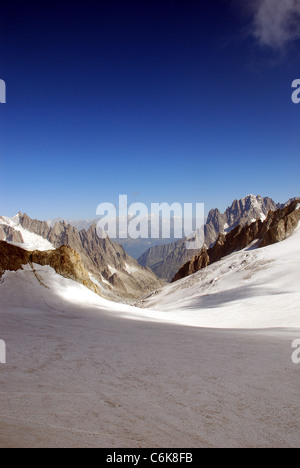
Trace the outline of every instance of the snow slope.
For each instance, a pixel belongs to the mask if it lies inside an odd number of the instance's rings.
[[[255,249],[255,245],[233,254],[197,273],[170,285],[152,295],[148,300],[141,302],[140,306],[147,307],[165,313],[166,319],[187,325],[217,328],[266,328],[271,327],[300,328],[300,227],[292,236],[283,242],[261,249]]]
[[[298,447],[300,442],[299,410],[300,366],[292,364],[292,342],[300,337],[299,318],[299,231],[283,243],[261,250],[251,250],[237,253],[204,271],[166,288],[151,298],[149,303],[155,310],[137,308],[104,300],[82,286],[58,275],[49,267],[25,266],[23,271],[6,272],[0,282],[0,338],[7,343],[7,365],[0,365],[0,447]]]
[[[42,237],[28,231],[22,227],[19,223],[19,215],[17,215],[12,218],[4,217],[0,218],[0,224],[12,227],[16,231],[20,232],[24,240],[24,243],[13,243],[11,244],[19,246],[25,250],[30,250],[28,251],[37,250],[44,251],[51,250],[55,249],[53,245],[48,241]]]

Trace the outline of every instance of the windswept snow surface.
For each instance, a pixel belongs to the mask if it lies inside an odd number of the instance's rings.
[[[19,223],[19,215],[17,215],[12,218],[2,217],[3,221],[0,217],[0,223],[12,227],[16,231],[20,232],[24,240],[24,243],[15,243],[9,242],[12,244],[20,247],[26,250],[32,251],[37,250],[41,251],[54,250],[54,246],[47,240],[42,237],[27,230],[22,227]]]
[[[240,447],[300,447],[299,409],[300,367],[292,363],[292,341],[300,339],[299,314],[299,232],[283,243],[261,250],[251,250],[237,253],[204,271],[167,287],[149,300],[154,310],[136,308],[106,301],[80,285],[58,275],[50,267],[26,266],[23,271],[5,273],[0,283],[0,338],[7,344],[7,365],[0,365],[1,398],[0,403],[0,447],[7,447]]]
[[[216,328],[233,328],[254,329],[279,327],[284,328],[300,328],[300,231],[299,226],[297,230],[290,238],[282,242],[263,249],[255,249],[255,244],[240,252],[236,252],[220,261],[197,273],[165,287],[162,291],[152,295],[143,305],[165,314],[165,319],[186,325]]]

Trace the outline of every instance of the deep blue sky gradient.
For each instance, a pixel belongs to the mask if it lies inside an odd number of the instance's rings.
[[[295,43],[281,56],[259,47],[251,37],[244,37],[250,18],[242,14],[230,1],[187,1],[143,0],[60,2],[11,0],[1,7],[0,24],[0,77],[7,82],[7,105],[0,104],[0,166],[1,172],[0,213],[11,216],[20,210],[40,219],[48,219],[59,216],[67,218],[94,218],[99,202],[116,202],[119,194],[128,194],[130,201],[151,202],[205,202],[207,210],[213,207],[224,208],[235,199],[251,193],[269,196],[281,202],[299,194],[300,151],[300,107],[291,102],[291,82],[300,76],[300,46]]]

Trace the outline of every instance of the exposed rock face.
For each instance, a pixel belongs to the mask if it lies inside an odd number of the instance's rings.
[[[66,278],[71,279],[81,284],[90,289],[94,292],[100,294],[100,289],[90,280],[89,275],[83,264],[79,254],[68,246],[62,246],[56,250],[46,251],[42,252],[38,251],[27,251],[3,241],[0,241],[0,278],[5,270],[15,271],[22,269],[22,265],[31,264],[35,263],[43,266],[48,265],[54,269],[57,273]]]
[[[51,228],[48,223],[32,219],[25,214],[19,213],[19,222],[22,227],[30,232],[37,234],[47,240],[57,248],[63,245],[67,245],[80,254],[83,263],[86,269],[101,283],[103,279],[107,280],[110,286],[106,282],[105,287],[108,291],[108,295],[112,293],[122,298],[127,297],[132,298],[136,298],[149,293],[163,285],[163,282],[159,280],[151,270],[141,266],[125,252],[122,246],[112,242],[109,238],[103,239],[98,237],[95,223],[87,230],[78,231],[76,228],[63,222],[58,222]]]
[[[268,218],[265,223],[261,238],[262,240],[260,247],[264,247],[270,245],[280,242],[284,240],[292,234],[299,225],[300,215],[300,198],[294,200],[291,204],[282,209],[277,211],[274,213],[270,213]]]
[[[272,199],[250,195],[240,200],[235,200],[229,208],[223,214],[217,209],[211,210],[208,215],[207,221],[204,229],[205,239],[205,246],[210,247],[215,243],[218,238],[219,234],[223,232],[228,233],[238,225],[245,226],[250,224],[257,219],[265,219],[271,209],[274,211],[280,207]],[[181,266],[192,259],[200,251],[190,250],[186,250],[186,239],[183,239],[164,246],[156,246],[147,250],[138,260],[141,265],[151,268],[158,277],[171,281],[175,274]]]
[[[158,277],[166,279],[168,282],[172,278],[174,270],[177,271],[180,266],[185,262],[186,262],[198,252],[196,251],[188,251],[185,246],[186,239],[181,239],[181,240],[168,244],[155,246],[147,250],[138,260],[140,265],[150,268]]]
[[[120,278],[117,274],[113,274],[109,279],[110,282],[112,286],[114,286],[119,289],[122,290],[126,291],[126,287],[122,280]]]
[[[300,199],[296,199],[292,203],[276,211],[270,211],[265,221],[258,219],[249,226],[237,226],[234,230],[227,234],[221,233],[218,238],[214,246],[208,249],[203,248],[201,252],[183,266],[173,278],[172,282],[177,281],[198,271],[220,260],[224,257],[238,250],[244,249],[255,240],[259,241],[259,247],[265,247],[276,243],[285,240],[288,236],[292,234],[299,224],[300,218]]]
[[[16,243],[24,243],[24,240],[21,233],[15,230],[11,227],[10,226],[0,225],[0,240],[2,241],[6,241]]]
[[[22,215],[23,214],[19,213],[19,217],[21,226],[25,229],[42,237],[46,239],[48,234],[50,230],[47,222],[35,220],[30,219],[26,214]]]
[[[142,254],[152,246],[169,244],[174,241],[179,239],[173,238],[167,241],[160,239],[141,239],[143,238],[135,239],[131,239],[130,237],[126,239],[121,238],[117,236],[117,237],[111,239],[113,242],[123,246],[128,255],[135,259],[139,258]],[[98,222],[98,219],[82,220],[74,220],[70,219],[64,221],[74,227],[79,231],[83,230],[83,229],[87,231],[91,225]],[[49,227],[54,227],[56,222],[62,222],[65,220],[63,218],[57,218],[48,221]],[[151,228],[151,222],[149,219],[149,231]]]

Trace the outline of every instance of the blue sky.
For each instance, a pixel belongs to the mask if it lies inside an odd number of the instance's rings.
[[[205,202],[207,210],[214,207],[223,209],[235,199],[251,193],[269,196],[281,202],[299,194],[300,151],[300,107],[291,102],[291,82],[300,76],[300,43],[296,33],[277,29],[275,34],[265,22],[263,7],[269,0],[260,0],[256,3],[258,10],[246,9],[244,1],[221,0],[217,2],[192,0],[186,1],[144,0],[57,2],[12,0],[1,8],[0,31],[0,77],[7,83],[7,104],[0,104],[0,166],[1,170],[0,213],[11,216],[20,210],[40,219],[49,219],[59,216],[67,218],[93,218],[100,202],[116,202],[119,194],[128,194],[129,201],[152,202]]]

